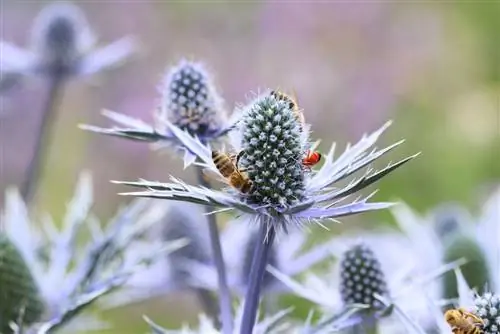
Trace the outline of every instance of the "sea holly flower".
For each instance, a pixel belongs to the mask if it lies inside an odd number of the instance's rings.
[[[24,75],[37,75],[63,77],[89,75],[120,64],[136,50],[136,42],[130,37],[125,37],[103,47],[96,47],[96,38],[85,16],[79,8],[70,3],[56,2],[43,8],[35,20],[32,28],[30,49],[23,49],[5,41],[0,42],[2,53],[1,63],[2,73],[2,78],[7,78],[12,84]]]
[[[258,242],[258,229],[244,221],[236,219],[227,223],[221,235],[221,242],[225,256],[225,261],[228,272],[229,285],[233,293],[242,296],[246,290],[250,271],[253,252]],[[301,273],[330,256],[330,243],[326,242],[315,246],[306,251],[302,251],[307,240],[305,231],[293,230],[288,234],[282,235],[278,244],[273,245],[269,258],[269,263],[287,275],[293,276]],[[191,260],[183,265],[189,270],[192,284],[212,290],[217,290],[217,283],[216,272],[213,264],[197,260]],[[263,290],[268,296],[289,292],[288,288],[267,272],[263,279]]]
[[[150,202],[141,200],[133,202],[118,213],[103,231],[98,221],[90,212],[92,201],[92,188],[90,174],[83,173],[80,177],[74,197],[68,205],[68,210],[62,222],[62,230],[58,229],[50,217],[46,217],[39,223],[35,223],[28,214],[27,207],[16,190],[9,190],[6,195],[6,204],[2,214],[2,226],[1,237],[4,254],[1,258],[15,265],[6,267],[2,261],[1,272],[3,279],[9,277],[18,279],[3,281],[11,286],[1,286],[9,291],[29,293],[31,297],[25,308],[5,310],[6,304],[2,303],[2,310],[12,315],[25,313],[28,318],[17,317],[6,319],[2,316],[2,321],[6,321],[23,329],[35,320],[32,326],[40,333],[52,332],[57,328],[69,324],[75,330],[73,319],[96,301],[124,284],[137,270],[160,257],[185,245],[186,241],[178,240],[167,243],[146,243],[140,240],[147,229],[158,221],[158,209]],[[89,232],[91,237],[82,244],[84,234]],[[10,303],[11,307],[23,306]],[[91,323],[85,320],[88,328]],[[21,263],[21,258],[24,263],[25,269]]]
[[[424,270],[430,266],[436,266],[444,262],[463,256],[468,262],[462,267],[461,271],[468,283],[480,292],[486,288],[498,293],[500,289],[500,242],[500,226],[498,222],[498,215],[500,211],[500,191],[496,190],[486,202],[479,217],[475,218],[463,208],[457,205],[441,205],[425,216],[420,216],[405,205],[400,205],[392,210],[397,222],[405,233],[415,250],[424,254],[425,261],[418,261]],[[458,292],[454,277],[447,275],[442,287],[438,287],[434,295],[441,295],[444,299],[456,298]]]
[[[318,305],[323,312],[337,315],[340,320],[329,323],[330,328],[367,327],[377,327],[381,333],[391,333],[403,327],[414,332],[415,326],[422,330],[420,324],[429,325],[435,320],[429,313],[427,296],[421,293],[422,287],[437,284],[435,278],[460,264],[459,262],[435,268],[432,272],[422,273],[412,264],[419,255],[409,250],[404,239],[398,234],[391,231],[382,231],[369,234],[348,235],[335,238],[331,244],[331,252],[336,261],[325,276],[307,272],[302,283],[270,266],[267,270],[285,284],[293,293]],[[349,317],[340,317],[346,313],[352,313]]]
[[[228,120],[223,101],[210,74],[203,63],[182,59],[179,63],[168,69],[159,87],[161,97],[160,102],[154,113],[154,124],[150,125],[140,120],[108,110],[103,110],[103,114],[119,125],[111,128],[105,128],[88,125],[79,125],[82,129],[132,140],[154,143],[156,148],[171,147],[185,151],[185,162],[186,166],[194,162],[196,154],[174,135],[170,127],[186,132],[204,144],[221,139],[232,129],[237,121],[237,113]]]
[[[274,94],[266,93],[259,96],[241,111],[241,117],[236,130],[240,141],[232,144],[238,155],[238,167],[244,174],[233,174],[240,179],[232,181],[233,186],[222,190],[214,190],[199,186],[193,186],[173,177],[170,183],[144,181],[120,183],[149,189],[142,192],[126,193],[126,195],[184,201],[210,206],[215,206],[225,210],[235,210],[251,221],[259,224],[259,238],[262,242],[257,243],[252,262],[249,284],[245,299],[248,304],[245,312],[242,333],[251,333],[255,319],[261,284],[270,250],[277,231],[286,231],[307,222],[319,222],[324,219],[331,219],[368,211],[387,208],[392,203],[368,203],[369,196],[363,199],[357,199],[348,204],[340,204],[351,195],[373,183],[413,158],[409,157],[376,172],[369,168],[362,177],[355,179],[345,187],[337,187],[333,185],[366,166],[401,143],[397,143],[381,150],[366,151],[372,147],[383,131],[388,127],[389,123],[370,136],[364,136],[360,142],[346,150],[338,159],[334,159],[334,145],[325,158],[325,164],[316,172],[311,172],[301,164],[305,152],[310,149],[309,134],[300,123],[300,119],[287,101],[277,98]],[[192,153],[200,160],[196,164],[225,179],[213,161],[214,152],[202,141],[168,122],[164,122],[168,129]],[[236,183],[251,185],[250,187],[233,187]],[[238,191],[244,188],[250,191]]]
[[[177,151],[184,151],[184,161],[185,167],[193,163],[197,158],[196,154],[173,134],[172,127],[180,131],[185,131],[188,135],[193,136],[201,143],[207,144],[220,139],[232,129],[237,121],[237,113],[233,114],[231,119],[227,119],[221,98],[210,75],[203,64],[186,60],[182,60],[178,65],[169,69],[160,87],[161,101],[156,113],[154,127],[126,116],[107,111],[104,114],[127,127],[106,129],[92,126],[82,126],[83,129],[105,134],[122,137],[138,141],[153,142],[157,148],[172,147]],[[211,215],[208,219],[209,232],[214,263],[217,269],[221,312],[223,317],[230,319],[231,303],[219,238],[219,234],[215,216]],[[199,183],[206,187],[210,185],[198,167],[197,172]],[[206,211],[212,211],[211,207],[207,207]]]
[[[320,223],[322,219],[333,219],[362,212],[387,208],[392,203],[369,203],[368,200],[373,194],[345,205],[340,204],[353,194],[377,181],[416,156],[410,156],[377,172],[370,168],[360,177],[353,180],[347,185],[340,188],[333,185],[369,165],[374,161],[401,144],[402,141],[380,150],[375,149],[367,153],[391,122],[369,136],[364,136],[357,144],[350,146],[336,160],[334,156],[335,146],[324,157],[324,163],[318,170],[311,173],[304,169],[301,163],[303,154],[309,147],[308,134],[300,132],[298,123],[287,103],[278,100],[268,93],[258,97],[243,111],[244,115],[238,130],[245,136],[241,143],[234,143],[236,150],[240,149],[245,153],[241,161],[241,169],[249,168],[248,175],[255,186],[255,191],[249,195],[242,194],[237,189],[230,187],[220,190],[214,190],[188,184],[174,177],[167,183],[142,180],[136,182],[118,181],[112,182],[148,189],[143,192],[124,193],[124,195],[167,199],[219,207],[225,210],[234,210],[256,220],[263,219],[278,229],[310,222]],[[222,179],[224,179],[212,159],[212,150],[198,139],[168,122],[165,122],[172,134],[201,160],[195,164],[205,168]]]

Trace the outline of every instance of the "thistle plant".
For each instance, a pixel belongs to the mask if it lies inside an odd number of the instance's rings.
[[[333,314],[337,320],[328,322],[328,326],[338,330],[347,328],[357,333],[388,333],[397,328],[401,329],[401,323],[408,331],[417,323],[432,323],[434,318],[428,312],[428,301],[426,295],[421,292],[421,287],[425,285],[428,290],[439,283],[435,280],[442,274],[460,265],[463,261],[450,263],[436,268],[429,272],[423,272],[413,265],[419,254],[407,249],[406,241],[399,234],[391,231],[367,233],[355,233],[335,238],[331,243],[332,264],[326,275],[307,273],[301,282],[269,266],[268,270],[297,296],[307,299],[320,307],[323,312]],[[394,322],[397,318],[399,323]]]
[[[96,37],[81,10],[73,4],[61,2],[56,2],[43,8],[34,21],[31,34],[31,48],[23,49],[4,41],[0,41],[2,56],[0,61],[1,77],[0,87],[7,88],[15,84],[24,76],[42,76],[47,82],[47,96],[41,111],[42,115],[42,121],[35,138],[35,146],[21,192],[25,201],[30,202],[35,192],[43,163],[45,146],[47,147],[51,131],[50,127],[55,122],[57,106],[61,99],[64,86],[69,79],[94,74],[103,70],[119,65],[135,51],[137,45],[131,37],[125,37],[103,47],[95,47]]]
[[[106,229],[102,230],[98,221],[89,211],[92,203],[92,191],[90,175],[82,173],[74,197],[68,205],[68,211],[62,223],[62,230],[58,229],[50,217],[37,224],[30,218],[25,204],[16,190],[10,190],[6,195],[6,203],[2,216],[2,230],[0,234],[0,275],[2,295],[0,322],[2,333],[26,332],[47,333],[69,324],[75,331],[74,320],[99,299],[122,286],[136,271],[168,253],[185,245],[185,240],[177,240],[167,243],[153,243],[141,241],[146,230],[158,221],[159,209],[147,201],[134,201],[107,224]],[[81,245],[83,235],[90,232],[90,237]]]
[[[381,150],[366,152],[377,140],[389,123],[371,135],[363,137],[360,142],[348,148],[338,159],[334,159],[334,147],[325,157],[325,164],[316,172],[311,172],[302,165],[303,154],[310,148],[308,131],[302,131],[303,127],[288,103],[268,93],[259,96],[240,112],[241,118],[235,130],[237,134],[232,138],[240,138],[232,144],[235,152],[242,152],[239,169],[245,170],[254,187],[251,193],[245,194],[232,187],[220,190],[214,190],[206,187],[189,185],[173,176],[170,183],[144,181],[132,182],[115,181],[114,182],[148,189],[141,192],[125,193],[125,195],[191,202],[208,206],[216,206],[224,210],[233,210],[259,226],[259,240],[253,258],[246,298],[241,333],[251,333],[254,325],[263,277],[269,256],[277,231],[286,231],[305,223],[319,223],[324,219],[334,220],[339,217],[390,207],[391,203],[368,203],[370,196],[345,204],[339,204],[350,195],[370,185],[413,158],[412,156],[390,165],[380,171],[373,171],[370,167],[361,178],[355,179],[345,187],[335,187],[335,183],[344,179],[363,168],[401,143],[397,143]],[[168,121],[164,121],[166,127],[185,148],[199,158],[196,164],[223,178],[213,161],[211,148],[196,137]],[[231,323],[232,319],[222,317],[222,323]]]
[[[184,158],[185,167],[191,164],[197,159],[197,155],[178,138],[169,127],[170,124],[180,131],[184,131],[191,136],[195,137],[202,144],[218,141],[234,127],[234,118],[227,120],[222,100],[216,88],[212,78],[202,63],[182,60],[177,65],[168,69],[159,88],[161,95],[161,102],[155,113],[155,125],[151,126],[141,121],[109,111],[103,111],[104,115],[128,128],[113,128],[109,129],[86,125],[82,125],[81,128],[99,133],[135,140],[155,143],[157,148],[169,147],[177,151],[185,151]],[[231,300],[227,280],[219,234],[215,216],[210,215],[208,221],[213,258],[217,272],[218,284],[220,294],[219,303],[222,317],[231,319]],[[200,168],[197,169],[198,182],[204,187],[210,187]],[[198,289],[200,300],[207,300],[207,293],[202,290]],[[213,310],[207,310],[208,314],[214,314]],[[231,326],[228,321],[222,325]],[[213,210],[207,207],[207,213]],[[230,332],[230,327],[225,329]],[[208,305],[213,303],[204,303]]]

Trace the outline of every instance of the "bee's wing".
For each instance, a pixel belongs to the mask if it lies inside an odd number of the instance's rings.
[[[208,168],[204,168],[203,170],[202,168],[202,173],[207,180],[214,180],[225,184],[228,185],[228,183],[227,179],[222,176],[221,174],[216,172],[212,169]]]

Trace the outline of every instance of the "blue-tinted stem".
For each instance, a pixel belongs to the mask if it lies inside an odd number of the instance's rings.
[[[260,298],[262,283],[272,246],[275,236],[275,229],[266,222],[260,222],[259,237],[260,242],[257,243],[252,260],[252,265],[250,273],[249,282],[246,293],[240,334],[252,334],[256,319]]]
[[[377,334],[377,320],[372,317],[365,317],[365,319],[363,322],[352,327],[350,331],[349,330],[350,334]]]
[[[35,138],[35,145],[33,153],[29,163],[27,171],[21,191],[22,196],[27,204],[31,202],[36,192],[43,166],[44,158],[46,158],[49,146],[50,148],[49,141],[51,133],[51,126],[54,122],[56,118],[57,106],[61,95],[64,82],[64,75],[54,73],[49,77],[48,92],[47,98],[41,111],[42,117],[41,124]]]
[[[223,255],[220,241],[219,230],[216,221],[216,216],[211,213],[208,217],[210,239],[213,257],[218,279],[219,300],[220,314],[220,320],[222,324],[222,333],[227,334],[233,334],[233,326],[232,305],[231,296],[227,281],[227,277],[224,258]],[[203,176],[202,169],[197,168],[197,174],[200,184],[205,187],[211,187]],[[208,212],[213,211],[213,208],[207,207],[206,211]]]

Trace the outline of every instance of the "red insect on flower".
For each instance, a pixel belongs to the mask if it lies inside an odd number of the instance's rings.
[[[322,156],[321,153],[320,153],[316,151],[307,150],[305,156],[302,161],[303,165],[310,168],[320,162]]]

